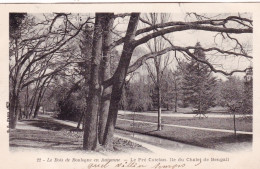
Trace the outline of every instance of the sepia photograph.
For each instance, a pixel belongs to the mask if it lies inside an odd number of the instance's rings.
[[[254,43],[260,36],[254,36],[256,23],[253,10],[245,10],[242,4],[234,4],[240,9],[231,8],[232,4],[227,5],[231,10],[198,10],[200,5],[214,7],[214,4],[197,3],[191,4],[172,3],[166,8],[167,4],[162,4],[159,11],[155,9],[157,4],[147,4],[152,10],[133,10],[135,5],[145,6],[145,4],[129,4],[128,9],[117,9],[128,4],[114,4],[117,8],[111,8],[103,3],[104,11],[87,5],[90,10],[72,9],[68,3],[65,10],[60,10],[58,4],[48,11],[48,5],[35,5],[35,10],[27,10],[25,5],[10,5],[10,9],[5,12],[7,39],[2,42],[7,48],[5,54],[6,75],[1,77],[1,84],[4,79],[7,85],[6,92],[8,100],[3,99],[6,113],[0,117],[8,126],[4,129],[7,137],[6,151],[9,157],[15,159],[21,158],[17,166],[6,161],[6,168],[19,168],[20,161],[28,167],[49,168],[150,168],[154,169],[199,168],[256,168],[257,149],[253,145],[259,138],[255,131],[254,124],[259,120],[253,99],[255,95],[255,69],[256,65],[253,57],[259,45]],[[177,5],[178,11],[171,10],[170,5]],[[252,162],[248,167],[245,161]],[[253,4],[246,4],[253,8]]]

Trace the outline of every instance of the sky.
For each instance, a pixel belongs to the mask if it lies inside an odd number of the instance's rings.
[[[201,46],[205,48],[213,47],[217,47],[227,49],[232,49],[236,42],[225,39],[223,40],[222,36],[220,35],[215,38],[213,37],[217,34],[215,32],[211,32],[194,30],[189,30],[187,31],[183,31],[171,33],[166,35],[168,39],[170,39],[173,44],[179,46],[183,47],[190,46],[195,46],[196,42],[200,42]],[[213,55],[209,56],[208,54],[208,58],[211,62],[211,63],[220,65],[223,67],[218,67],[218,69],[230,71],[236,69],[244,69],[252,65],[250,60],[239,57],[229,57],[231,56],[226,57]],[[114,26],[117,30],[117,34],[124,36],[124,33],[126,30],[129,19],[129,16],[124,18],[120,18],[115,20]],[[184,13],[172,13],[167,14],[169,17],[169,21],[192,21],[196,20],[194,15],[187,16],[187,14],[183,12]],[[234,37],[238,38],[241,42],[247,44],[252,48],[252,34],[242,34],[244,35],[234,36]],[[137,59],[143,55],[150,52],[146,44],[141,45],[142,51],[141,53],[135,53],[135,56],[132,57],[132,63]],[[214,17],[219,18],[227,16],[231,14],[224,14],[211,13],[207,14],[202,14],[210,17]],[[74,16],[78,16],[74,22],[79,24],[79,18],[82,18],[82,23],[89,14],[78,14],[74,14]],[[36,18],[40,20],[44,19],[43,14],[33,14]],[[169,65],[170,69],[176,69],[176,60]],[[142,24],[144,23],[139,22],[138,29],[143,28],[148,25]],[[218,73],[214,75],[218,77],[218,78],[225,79],[224,75]],[[239,14],[247,17],[251,17],[253,16],[249,13]],[[177,53],[177,57],[180,59],[184,58],[181,53]],[[115,48],[119,51],[122,51],[122,45]],[[244,76],[244,73],[235,74],[239,76]],[[171,57],[174,57],[174,52],[170,52]],[[141,14],[141,17],[144,18],[146,14]],[[140,38],[142,36],[137,36],[136,39]],[[248,53],[252,56],[252,51]],[[144,71],[144,69],[140,69],[139,71]],[[237,15],[236,13],[231,15]],[[89,15],[93,16],[93,14]]]
[[[235,41],[231,41],[227,39],[223,39],[221,35],[219,35],[215,38],[213,37],[217,34],[214,32],[205,31],[191,30],[186,31],[176,32],[167,35],[167,38],[169,38],[173,44],[179,46],[183,47],[188,46],[195,46],[196,42],[200,42],[201,46],[204,48],[216,47],[226,49],[231,49],[236,45]],[[242,57],[238,57],[226,56],[226,57],[214,55],[206,55],[210,62],[214,64],[216,68],[223,70],[230,71],[237,69],[244,69],[252,65],[252,61],[246,58]],[[237,38],[240,42],[248,45],[249,49],[252,48],[252,34],[248,34],[234,35],[231,34],[231,36]],[[180,14],[171,14],[172,20],[177,21],[191,21],[194,19],[187,17],[185,19],[186,13],[182,13]],[[231,14],[220,14],[212,13],[210,14],[205,14],[208,16],[221,16],[225,17]],[[218,73],[214,73],[217,77],[222,79],[226,79],[225,75]],[[176,67],[176,60],[169,66],[173,69],[177,68]],[[241,14],[241,16],[252,17],[251,13],[244,13],[246,14]],[[235,73],[236,76],[244,77],[244,73]],[[181,53],[177,53],[178,58],[184,58]],[[248,51],[248,55],[252,55],[252,51]],[[174,54],[174,52],[171,52],[172,57]],[[217,67],[216,65],[222,65],[220,66]],[[237,15],[236,13],[231,15]],[[145,45],[142,46],[145,48]]]

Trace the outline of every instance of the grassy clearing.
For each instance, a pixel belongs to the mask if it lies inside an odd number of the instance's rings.
[[[170,124],[187,126],[198,127],[210,128],[219,129],[233,130],[233,118],[202,118],[200,119],[197,117],[190,118],[186,117],[162,117],[162,124]],[[241,118],[237,118],[236,120],[236,124],[237,130],[242,131],[246,131],[251,132],[252,130],[252,119]],[[119,115],[119,118],[128,119],[133,120],[133,115],[135,120],[143,121],[147,121],[156,123],[157,121],[157,117],[155,116],[149,116],[137,114],[135,115],[130,114],[126,115]]]
[[[119,129],[129,131],[134,131],[136,132],[154,136],[180,142],[189,144],[202,147],[215,149],[223,151],[231,151],[232,147],[234,147],[234,143],[251,143],[252,141],[252,135],[246,135],[240,134],[235,137],[234,134],[230,133],[217,132],[209,131],[196,130],[180,128],[173,127],[163,126],[163,130],[159,131],[157,131],[157,125],[149,124],[141,124],[139,125],[137,124],[133,127],[132,123],[127,121],[118,120],[117,123],[117,129]]]

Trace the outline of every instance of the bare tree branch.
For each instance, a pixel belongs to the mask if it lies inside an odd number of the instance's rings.
[[[149,34],[141,38],[140,39],[135,41],[134,45],[137,46],[141,44],[145,43],[151,39],[159,36],[166,35],[164,34],[175,32],[187,30],[192,30],[192,29],[196,30],[200,30],[216,32],[233,33],[239,34],[244,33],[252,33],[253,31],[253,29],[251,28],[245,29],[227,28],[218,27],[208,26],[199,25],[193,24],[189,24],[191,25],[186,25],[173,27],[165,29],[163,29],[159,31]]]

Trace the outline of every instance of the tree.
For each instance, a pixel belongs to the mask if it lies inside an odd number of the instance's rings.
[[[100,142],[106,148],[113,148],[112,140],[116,123],[118,110],[123,88],[127,75],[135,71],[148,60],[165,54],[171,51],[176,51],[179,57],[183,57],[198,61],[209,67],[213,72],[217,72],[226,75],[231,75],[236,72],[243,72],[247,69],[238,69],[226,70],[216,66],[215,62],[211,60],[203,60],[195,55],[192,51],[197,50],[203,50],[209,57],[214,58],[213,53],[217,53],[227,58],[232,58],[237,57],[251,59],[250,51],[246,50],[237,37],[252,33],[253,30],[251,17],[247,14],[243,14],[224,16],[221,15],[210,17],[193,13],[188,15],[191,17],[190,21],[175,21],[173,17],[165,23],[158,23],[152,24],[148,21],[144,19],[140,13],[123,14],[101,13],[96,13],[94,18],[88,16],[83,19],[73,14],[58,13],[45,15],[44,19],[36,23],[36,20],[30,19],[34,15],[30,15],[22,21],[21,34],[16,44],[16,40],[10,37],[10,117],[12,124],[17,116],[16,110],[19,104],[20,93],[29,85],[32,87],[41,79],[63,72],[64,76],[76,76],[74,70],[68,68],[68,64],[75,66],[83,60],[78,60],[78,56],[80,52],[79,45],[74,44],[79,42],[75,39],[80,33],[85,24],[93,24],[92,20],[95,19],[92,46],[89,87],[89,92],[87,104],[88,108],[84,118],[85,120],[83,148],[87,150],[94,150],[98,147]],[[220,38],[224,37],[231,44],[222,46],[218,45],[208,48],[189,46],[183,46],[177,43],[172,43],[173,38],[166,38],[165,34],[174,36],[177,32],[183,32],[190,30],[194,30],[212,32],[216,33],[215,37]],[[136,61],[131,63],[132,56],[135,49],[145,44],[149,41],[161,37],[169,44],[161,49],[140,55]],[[118,36],[111,36],[111,33],[115,34],[120,31],[114,31],[115,26],[112,21],[116,19],[122,19],[127,22],[127,29]],[[107,73],[112,65],[108,66],[102,66],[109,64],[109,59],[114,48],[119,51],[119,62],[112,66],[116,69]],[[101,122],[105,126],[103,140],[98,140],[101,127],[97,125]],[[48,70],[43,74],[40,69],[45,69],[40,66],[47,59],[51,59],[50,64],[46,65]],[[144,28],[137,27],[140,22],[146,23]],[[105,99],[107,104],[102,104],[102,99],[103,95]],[[113,89],[106,94],[105,90],[109,88]],[[108,113],[107,118],[104,116],[106,111]],[[102,121],[101,116],[105,117]]]
[[[227,81],[223,84],[223,87],[221,92],[223,101],[222,104],[227,107],[228,107],[229,112],[233,115],[234,133],[236,137],[236,119],[235,115],[238,113],[241,113],[242,110],[243,94],[243,85],[242,81],[238,78],[234,76],[230,76]]]
[[[96,113],[98,101],[100,94],[100,89],[110,86],[112,86],[112,90],[108,115],[103,145],[108,148],[112,148],[112,140],[116,122],[118,109],[124,83],[127,74],[134,71],[143,64],[145,60],[161,55],[173,50],[183,53],[189,57],[206,65],[214,72],[219,72],[225,75],[230,75],[236,72],[243,72],[246,70],[233,70],[229,72],[217,68],[207,60],[202,60],[194,55],[190,50],[194,50],[195,48],[190,46],[182,47],[171,44],[171,46],[156,52],[149,53],[141,57],[134,63],[130,67],[130,62],[134,49],[138,46],[143,44],[152,39],[172,32],[188,30],[198,30],[216,32],[228,37],[229,41],[235,39],[229,35],[232,33],[238,34],[252,33],[252,20],[238,16],[230,16],[218,19],[209,19],[205,17],[202,17],[196,14],[200,21],[184,22],[170,22],[158,24],[137,30],[138,21],[147,22],[141,18],[139,13],[131,13],[130,17],[125,35],[121,38],[112,43],[110,47],[112,48],[123,43],[122,53],[116,70],[112,77],[102,83],[98,83],[94,78],[92,82],[96,82],[96,90],[91,90],[95,101],[90,101],[88,104],[96,108],[89,112],[90,117],[86,119],[88,123],[97,123]],[[196,48],[207,52],[217,52],[221,54],[233,56],[239,56],[247,58],[253,58],[246,53],[241,53],[240,46],[233,51],[212,47],[214,48]],[[95,149],[97,145],[95,141],[96,136],[95,127],[90,130],[86,128],[85,132],[89,134],[85,134],[84,140],[91,140],[89,141],[85,141],[86,144],[85,149]],[[99,24],[97,19],[99,14],[96,14],[96,21],[94,29],[99,30],[101,24]],[[129,14],[118,14],[113,17],[122,17],[129,16]],[[144,33],[148,33],[148,34],[135,40],[137,36]],[[95,47],[97,53],[101,50],[100,46]],[[94,35],[94,39],[99,39],[100,35]],[[94,53],[92,54],[93,60],[95,60],[100,57],[96,58]],[[100,59],[99,58],[95,64],[100,64]],[[234,23],[227,27],[228,22]],[[91,74],[96,74],[96,71],[92,71]],[[156,31],[149,33],[149,32],[155,29]],[[97,65],[92,65],[93,69]],[[236,26],[238,25],[242,26],[239,28]],[[94,42],[98,40],[93,40]]]
[[[79,63],[78,67],[80,68],[79,70],[80,74],[84,77],[84,82],[85,80],[84,86],[85,90],[84,91],[86,103],[84,104],[87,104],[89,93],[89,87],[90,73],[91,63],[91,59],[93,36],[93,29],[90,25],[86,24],[85,28],[82,32],[82,36],[80,40],[80,45],[79,45],[82,56],[83,62]],[[77,127],[79,130],[81,122],[83,121],[83,129],[84,127],[84,123],[83,119],[85,114],[85,111],[82,111],[80,118],[79,118]],[[87,110],[87,107],[86,108]]]
[[[128,85],[127,96],[126,94],[128,105],[128,110],[137,111],[146,111],[152,108],[152,101],[150,95],[150,89],[151,85],[148,83],[147,76],[142,76],[141,74],[140,78],[134,81],[129,83]]]
[[[181,95],[181,74],[180,69],[172,70],[166,69],[164,72],[164,76],[162,80],[162,104],[168,109],[166,110],[174,109],[174,112],[177,112],[178,102],[180,101]]]
[[[158,125],[157,130],[161,131],[162,127],[161,120],[162,99],[162,80],[165,69],[166,69],[170,62],[169,57],[169,53],[165,54],[165,57],[158,55],[159,56],[154,56],[153,61],[154,70],[151,65],[152,64],[146,63],[149,74],[155,85],[156,105],[157,105],[158,115]],[[163,14],[150,13],[152,14],[146,15],[145,14],[146,22],[147,24],[148,22],[150,26],[153,26],[159,23],[164,24],[162,23],[166,23],[170,16],[167,14],[161,13]],[[161,37],[157,37],[153,38],[153,42],[152,40],[147,42],[147,45],[151,53],[160,51],[160,50],[164,49],[167,43],[163,38],[166,38],[163,36]],[[156,29],[154,29],[153,32],[156,32]]]
[[[10,128],[15,128],[20,113],[18,110],[20,103],[20,94],[27,86],[37,82],[38,81],[52,76],[66,69],[68,65],[72,64],[71,59],[77,54],[73,48],[73,45],[68,46],[67,44],[78,35],[82,28],[91,19],[89,18],[83,23],[76,26],[73,23],[69,14],[62,13],[45,15],[45,20],[37,22],[34,16],[30,14],[11,14],[10,15],[10,48],[9,46],[10,68],[9,76],[10,82],[10,109],[9,113],[10,119]],[[48,65],[45,65],[46,61],[48,61]],[[39,99],[37,99],[37,104],[39,103]],[[43,97],[41,96],[37,98]]]
[[[244,78],[244,83],[243,88],[244,92],[243,101],[243,112],[245,115],[252,114],[253,112],[253,75],[252,77],[253,73],[253,69],[252,67],[248,67],[250,68],[248,69]]]
[[[216,85],[216,78],[212,76],[212,73],[208,66],[204,65],[201,63],[197,61],[193,60],[191,60],[191,62],[186,64],[186,70],[184,73],[183,90],[184,98],[184,102],[188,103],[194,107],[198,109],[198,113],[201,114],[205,114],[208,108],[214,105],[215,98],[214,93],[214,88]],[[205,54],[202,50],[198,49],[194,49],[194,55],[201,60],[206,60],[206,58]],[[199,42],[195,45],[195,48],[201,48],[201,46]]]

